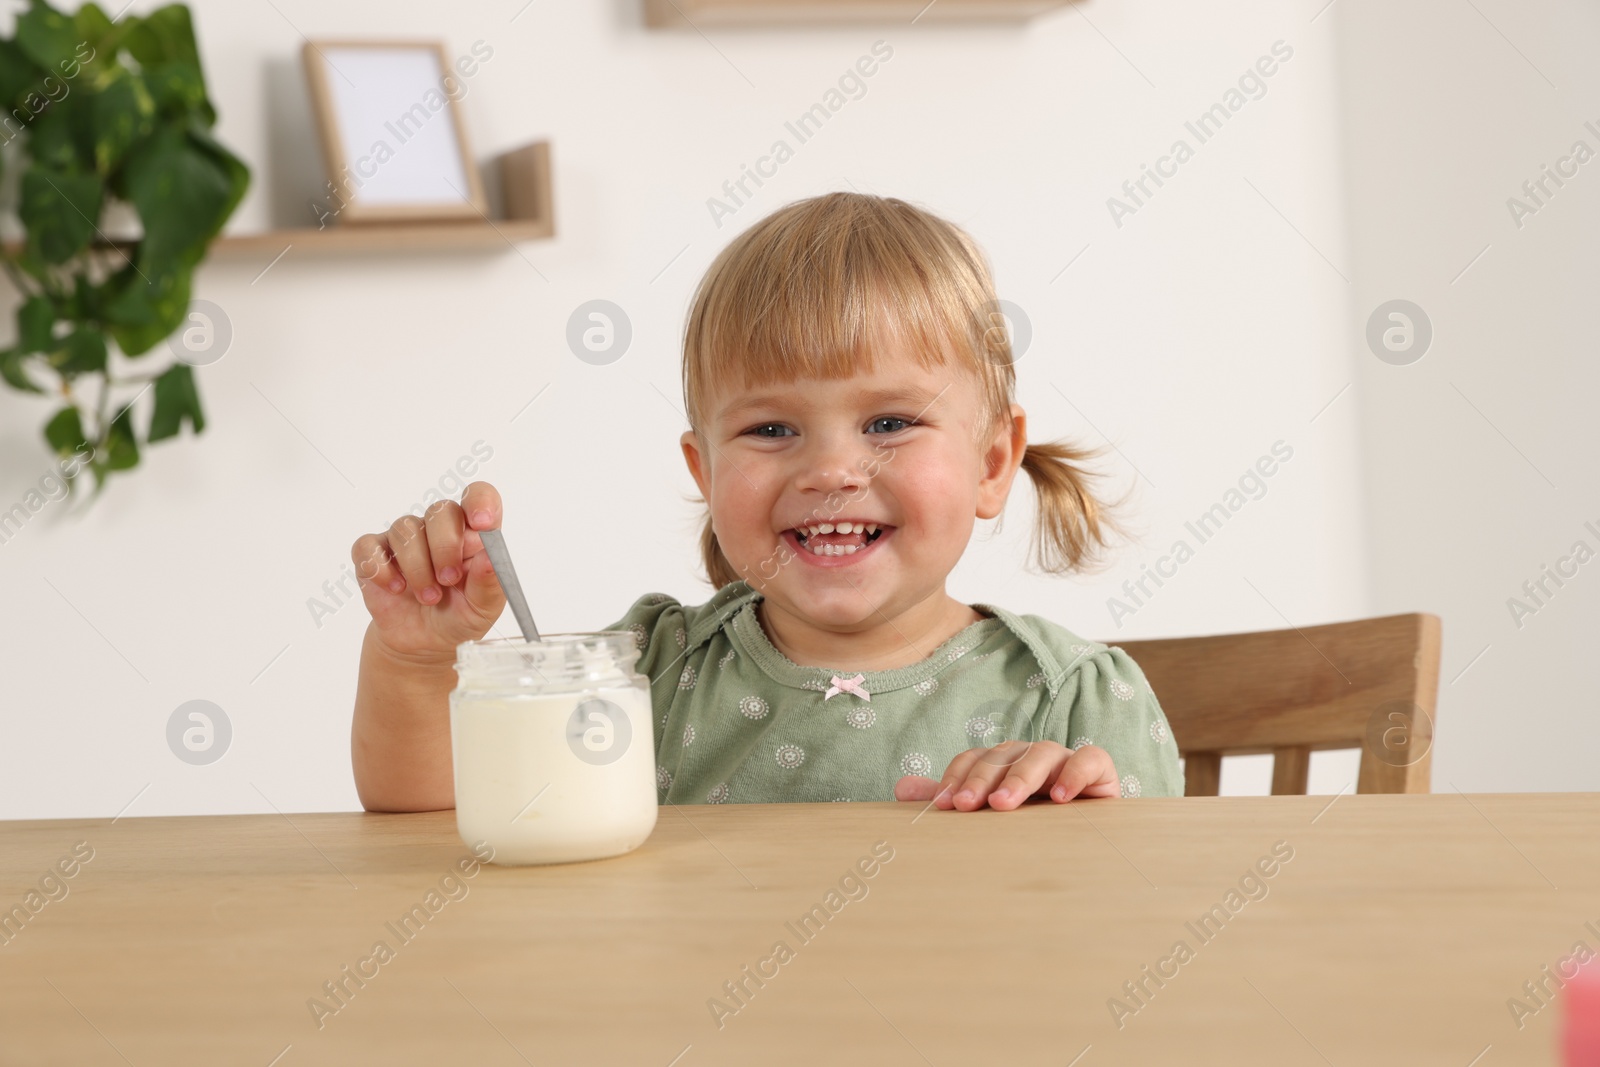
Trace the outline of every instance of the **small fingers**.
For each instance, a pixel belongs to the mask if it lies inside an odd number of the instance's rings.
[[[1064,762],[1069,759],[1070,751],[1052,741],[1032,742],[1023,756],[1012,764],[1004,779],[988,796],[989,806],[997,810],[1010,810],[1019,806],[1036,793],[1049,781],[1054,778]]]
[[[388,549],[383,535],[367,534],[359,538],[352,546],[351,557],[360,582],[369,582],[392,593],[400,593],[405,587],[404,580]]]
[[[972,768],[989,750],[984,748],[976,748],[962,752],[952,759],[940,781],[938,791],[935,795],[936,806],[943,810],[949,810],[955,807],[954,797],[957,789],[967,778]]]
[[[939,793],[940,783],[928,777],[907,775],[897,780],[894,791],[896,801],[915,801],[924,802],[934,799]]]
[[[415,515],[407,514],[394,521],[388,535],[388,547],[396,559],[405,581],[414,596],[423,604],[435,604],[441,599],[442,593],[436,582],[424,521]]]
[[[1072,752],[1050,793],[1051,799],[1062,803],[1078,796],[1089,797],[1120,797],[1120,781],[1109,753],[1097,746],[1086,745]]]
[[[498,492],[489,482],[480,481],[469,484],[462,495],[461,508],[465,515],[468,527],[473,530],[495,529],[499,527],[502,517],[502,502]]]
[[[424,519],[431,564],[438,581],[444,585],[454,585],[464,575],[463,560],[464,556],[463,533],[466,525],[462,507],[451,500],[441,500],[430,506],[425,513]]]
[[[991,793],[1004,780],[1017,779],[1006,786],[1000,798],[1002,807],[1019,805],[1042,781],[1048,766],[1040,767],[1041,760],[1049,761],[1052,755],[1046,742],[1009,741],[983,751],[955,791],[951,801],[958,810],[977,810],[990,800]]]

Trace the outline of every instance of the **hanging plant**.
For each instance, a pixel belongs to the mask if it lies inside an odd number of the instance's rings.
[[[186,421],[197,434],[206,425],[191,365],[182,361],[146,374],[115,372],[117,351],[133,364],[180,328],[188,317],[193,273],[249,185],[249,168],[210,136],[217,117],[208,95],[187,5],[171,4],[142,17],[127,14],[114,23],[95,3],[86,3],[70,16],[40,0],[32,0],[10,39],[0,38],[0,185],[13,190],[13,209],[26,237],[2,246],[0,262],[24,298],[16,316],[15,341],[0,351],[0,378],[17,390],[60,398],[63,404],[44,424],[44,439],[64,463],[69,488],[85,467],[94,474],[97,495],[109,474],[138,465],[141,436],[133,422],[134,392],[153,384],[153,411],[141,441],[145,445],[178,435]],[[118,208],[137,216],[136,234],[106,233]]]

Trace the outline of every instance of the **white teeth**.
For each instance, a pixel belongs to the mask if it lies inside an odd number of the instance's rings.
[[[866,546],[845,545],[847,546],[825,544],[809,545],[801,546],[815,555],[830,556],[852,555]]]
[[[803,546],[816,555],[850,555],[867,546],[846,546],[818,544],[811,541],[820,534],[832,534],[830,533],[873,535],[886,528],[876,523],[850,522],[840,522],[798,526],[793,529],[808,540]]]

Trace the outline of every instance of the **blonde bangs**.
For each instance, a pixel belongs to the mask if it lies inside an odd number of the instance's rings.
[[[700,428],[712,413],[706,407],[716,389],[747,389],[806,378],[836,379],[874,370],[875,352],[887,339],[899,340],[924,369],[954,363],[979,375],[992,414],[1008,407],[1014,380],[1005,331],[994,331],[985,310],[996,306],[990,274],[980,251],[959,229],[900,200],[850,193],[834,193],[787,205],[738,236],[713,262],[695,295],[685,332],[683,375],[685,402],[692,427]]]

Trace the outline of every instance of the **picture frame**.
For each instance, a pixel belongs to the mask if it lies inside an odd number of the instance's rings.
[[[302,48],[302,60],[328,176],[327,195],[313,205],[321,229],[331,223],[455,221],[488,217],[488,203],[479,169],[473,156],[460,103],[464,84],[440,40],[307,40]]]

